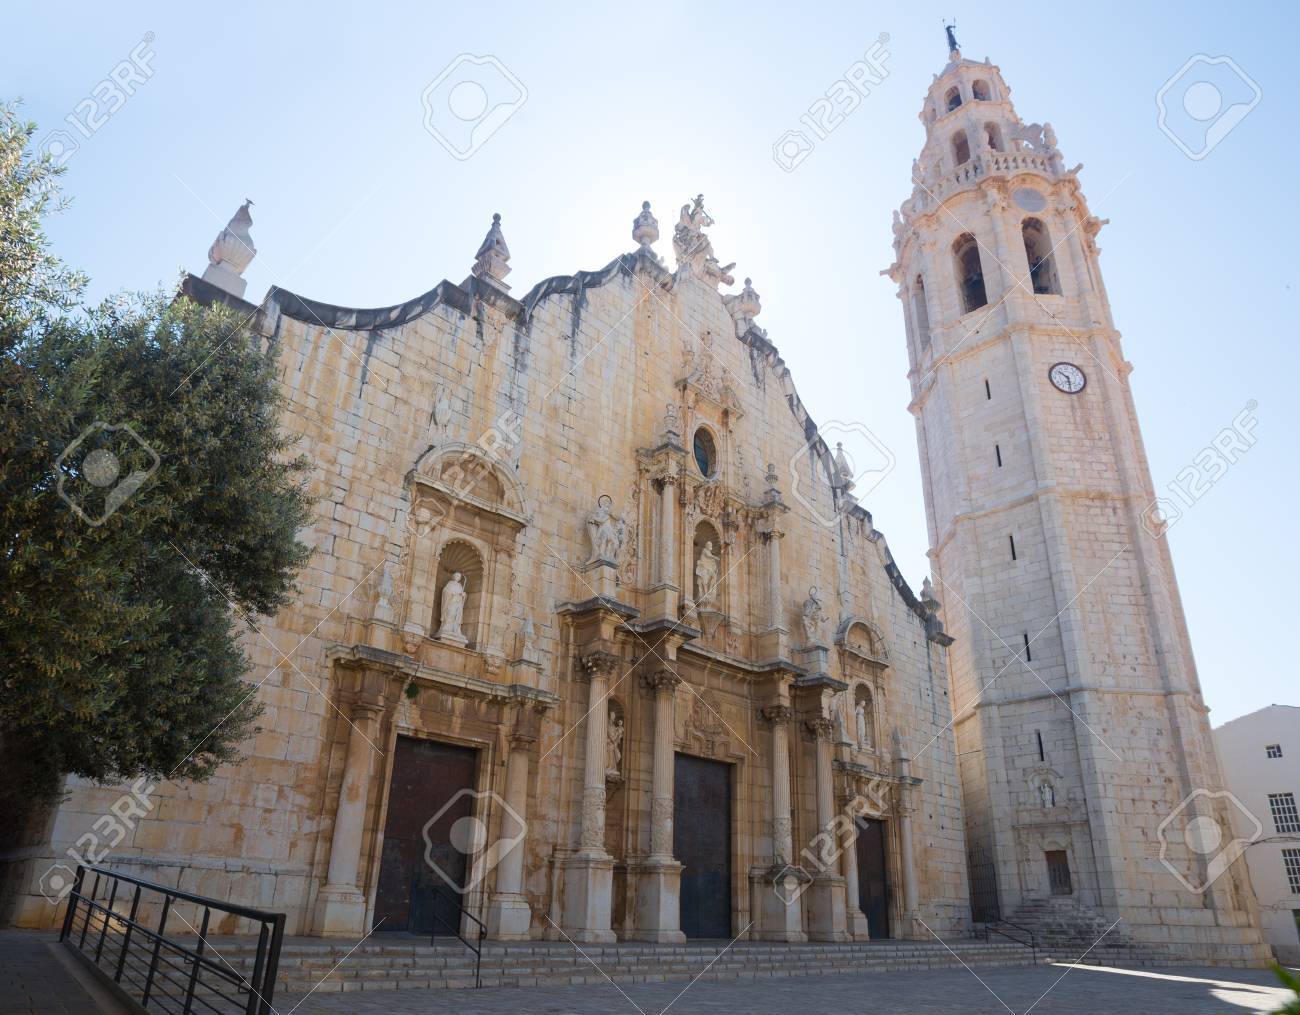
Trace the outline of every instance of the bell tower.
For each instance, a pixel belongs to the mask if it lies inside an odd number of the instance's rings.
[[[1052,126],[1020,120],[998,66],[963,58],[950,28],[948,62],[931,82],[920,114],[926,140],[912,171],[913,191],[894,218],[895,262],[888,271],[903,304],[936,594],[955,643],[950,651],[950,679],[963,794],[974,919],[1074,915],[1083,949],[1120,919],[1104,943],[1151,942],[1204,958],[1258,960],[1263,954],[1243,864],[1231,863],[1233,806],[1223,789],[1168,549],[1159,520],[1147,516],[1154,494],[1120,343],[1102,280],[1096,236],[1105,222],[1091,215],[1075,169],[1065,169]]]

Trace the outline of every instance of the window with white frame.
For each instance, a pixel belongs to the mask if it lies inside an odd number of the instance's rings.
[[[1277,793],[1268,795],[1269,803],[1276,832],[1280,834],[1287,833],[1300,833],[1300,815],[1297,811],[1296,799],[1293,793]]]
[[[1291,893],[1300,894],[1300,849],[1282,849],[1284,867]]]
[[[1270,744],[1266,746],[1266,756],[1270,759],[1278,759],[1283,757],[1282,749],[1280,744]]]

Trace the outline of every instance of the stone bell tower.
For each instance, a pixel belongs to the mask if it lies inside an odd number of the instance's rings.
[[[913,169],[913,191],[894,218],[896,261],[888,271],[903,303],[934,574],[948,632],[954,636],[950,672],[975,920],[1070,916],[1082,950],[1118,920],[1103,945],[1146,942],[1209,958],[1254,961],[1262,955],[1243,864],[1231,863],[1231,803],[1223,791],[1168,548],[1161,527],[1145,515],[1154,495],[1123,356],[1100,272],[1096,236],[1104,223],[1089,212],[1075,169],[1065,169],[1051,125],[1021,122],[998,66],[963,58],[949,29],[949,60],[930,85],[920,116],[927,138]]]

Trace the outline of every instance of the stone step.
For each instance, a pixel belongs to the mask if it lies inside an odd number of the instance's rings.
[[[634,983],[705,979],[756,979],[791,976],[960,967],[985,968],[1030,965],[1031,951],[1015,944],[963,940],[946,943],[932,942],[785,945],[737,944],[639,945],[635,944],[582,946],[589,959],[564,942],[536,942],[518,945],[487,944],[484,948],[481,974],[483,986],[581,985],[614,982]],[[325,941],[299,941],[285,944],[280,957],[277,997],[304,993],[407,989],[460,989],[474,986],[474,956],[466,948],[387,943],[366,943],[357,948]],[[253,948],[239,942],[218,948],[225,959],[235,965],[251,960]],[[1050,961],[1040,949],[1039,962]]]

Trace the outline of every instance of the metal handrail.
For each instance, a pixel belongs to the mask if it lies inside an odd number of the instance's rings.
[[[139,1010],[179,1011],[188,1015],[199,1005],[206,1011],[265,1015],[274,1011],[272,1004],[286,915],[243,907],[172,888],[96,866],[78,865],[74,886],[69,896],[59,939]],[[253,972],[247,977],[217,953],[218,962],[206,955],[211,914],[215,911],[259,924]],[[180,918],[198,939],[193,946],[182,943],[179,935],[166,933],[175,902],[190,903],[203,909],[198,929]],[[141,915],[141,903],[146,891],[162,898],[156,926],[150,926]],[[133,888],[129,914],[117,909],[119,887]],[[88,893],[84,890],[88,873],[95,877]],[[102,882],[107,896],[100,895]]]
[[[430,944],[433,945],[437,936],[437,926],[440,922],[455,935],[475,956],[475,988],[481,988],[481,963],[482,943],[487,935],[487,928],[485,923],[465,908],[458,895],[446,889],[434,885],[433,890],[435,898],[444,897],[451,901],[461,916],[469,918],[478,928],[476,943],[472,943],[461,934],[459,922],[454,925],[440,918],[435,905],[432,909],[434,928],[431,934]]]
[[[999,918],[996,923],[1004,924],[1028,936],[1027,941],[998,928],[991,923],[986,923],[984,927],[987,939],[988,933],[996,933],[1020,945],[1031,948],[1034,964],[1037,965],[1037,954],[1036,937],[1032,930],[1004,919]]]

